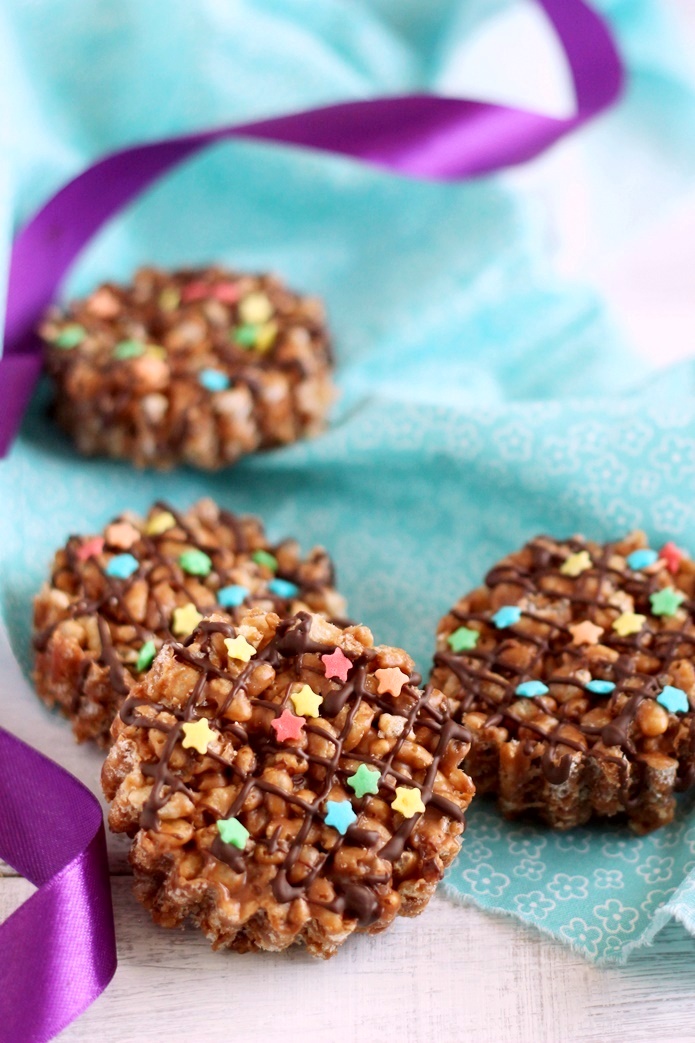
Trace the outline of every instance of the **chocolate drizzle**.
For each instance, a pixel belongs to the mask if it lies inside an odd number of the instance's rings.
[[[567,782],[576,758],[564,748],[616,764],[621,772],[623,802],[627,808],[641,785],[640,752],[635,746],[633,725],[642,702],[655,698],[669,681],[674,663],[680,659],[692,660],[695,653],[694,603],[684,600],[685,619],[663,621],[653,615],[649,596],[664,587],[660,570],[635,571],[615,567],[618,544],[608,543],[598,550],[579,537],[559,544],[544,536],[528,542],[520,556],[531,557],[529,567],[508,558],[490,570],[484,583],[491,592],[499,585],[519,591],[505,599],[509,605],[521,601],[521,621],[498,631],[490,621],[495,609],[481,612],[453,609],[451,615],[462,625],[475,627],[481,634],[480,647],[460,652],[437,651],[433,679],[442,686],[441,670],[452,672],[460,683],[460,716],[472,711],[488,713],[482,729],[503,725],[514,739],[520,730],[536,736],[523,747],[528,756],[538,741],[542,745],[541,767],[546,780],[555,786]],[[604,706],[613,718],[601,727],[586,722],[566,701],[556,700],[556,709],[548,709],[545,695],[533,699],[545,717],[543,726],[516,713],[518,684],[537,678],[547,684],[552,699],[554,686],[570,687],[591,701],[592,707]],[[618,653],[615,661],[587,656],[585,647],[574,644],[569,627],[584,620],[594,622],[602,615],[600,644]],[[633,598],[634,612],[646,616],[646,622],[638,633],[622,637],[611,627],[624,608],[604,595],[609,583]],[[573,553],[591,549],[592,566],[571,579],[559,571],[569,552]],[[608,696],[594,693],[571,672],[581,669],[592,672],[592,679],[610,680],[616,686]],[[569,605],[572,619],[566,624],[557,621],[555,606]],[[695,769],[679,774],[679,789],[695,783]],[[581,732],[586,742],[579,742],[566,733],[568,724]],[[692,750],[695,754],[695,716],[689,711]],[[515,664],[511,641],[519,645],[523,667]],[[641,659],[657,661],[649,673],[639,669]],[[533,634],[525,621],[535,621],[539,626]],[[555,726],[548,727],[547,717],[555,718]],[[556,665],[561,658],[565,667]]]
[[[367,682],[376,653],[370,648],[353,660],[349,679],[324,694],[320,717],[334,724],[336,736],[314,721],[307,719],[304,731],[333,745],[330,756],[310,752],[310,742],[302,746],[278,742],[273,727],[250,727],[244,739],[255,750],[257,769],[249,774],[209,749],[206,756],[218,761],[221,771],[238,788],[226,818],[244,817],[245,804],[255,794],[279,795],[302,820],[294,837],[283,841],[277,825],[268,824],[269,836],[253,835],[243,854],[216,837],[208,852],[240,873],[247,872],[256,847],[263,843],[269,852],[284,853],[271,885],[274,898],[282,904],[300,898],[357,920],[363,928],[377,921],[381,914],[380,890],[391,882],[393,870],[350,879],[340,867],[339,853],[344,846],[366,849],[372,861],[396,863],[409,841],[422,815],[402,819],[386,841],[379,831],[360,825],[359,816],[371,806],[371,801],[392,802],[396,786],[403,784],[419,789],[423,803],[456,822],[463,822],[463,810],[434,789],[443,758],[454,741],[461,743],[461,758],[470,739],[468,731],[431,703],[431,685],[423,691],[408,682],[396,700],[370,691],[376,684]],[[214,665],[211,656],[213,635],[232,636],[237,632],[231,624],[218,620],[204,620],[187,646],[171,645],[172,655],[199,673],[184,706],[180,711],[131,696],[120,711],[124,723],[166,733],[160,758],[141,770],[155,781],[140,816],[141,829],[157,830],[160,812],[173,790],[187,790],[170,761],[185,722],[202,718],[206,685],[217,677],[231,683],[231,688],[209,721],[212,728],[237,741],[237,726],[224,716],[233,699],[248,687],[250,677],[262,662],[301,678],[307,653],[331,654],[337,645],[319,643],[310,637],[312,617],[306,613],[281,621],[273,638],[235,675]],[[337,783],[349,794],[345,781],[358,762],[377,768],[380,776],[378,796],[350,797],[358,818],[344,836],[332,831],[331,844],[308,869],[300,857],[313,826],[324,821],[326,801]],[[359,710],[366,703],[375,713],[384,712],[406,718],[403,728],[388,754],[381,759],[358,747],[344,748]],[[308,762],[304,786],[313,788],[311,800],[279,788],[263,776],[265,766],[277,753],[289,753]],[[422,781],[410,777],[400,765],[399,754],[413,728],[436,738],[427,742],[432,758]],[[280,715],[288,704],[291,684],[279,701],[251,697],[250,705]],[[330,902],[309,893],[318,877],[330,880],[335,896]],[[177,717],[174,725],[138,712],[146,706]]]

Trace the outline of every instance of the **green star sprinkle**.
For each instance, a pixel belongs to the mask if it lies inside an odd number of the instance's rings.
[[[61,349],[68,350],[75,348],[86,338],[87,332],[83,326],[75,323],[66,326],[59,332],[54,341],[54,344]]]
[[[479,632],[475,630],[462,626],[452,633],[448,638],[448,643],[453,652],[457,653],[474,649],[476,647],[479,637]]]
[[[242,324],[233,332],[232,337],[235,343],[244,348],[251,348],[255,347],[258,336],[258,326],[251,324]]]
[[[361,763],[354,774],[350,775],[347,779],[347,783],[354,791],[356,796],[360,798],[368,794],[378,794],[380,775],[378,770],[368,767],[365,763]]]
[[[665,588],[650,595],[651,609],[653,615],[670,617],[674,615],[683,601],[686,599],[685,593],[673,588]]]
[[[145,351],[145,346],[142,342],[134,340],[125,340],[118,343],[114,348],[112,353],[114,358],[121,360],[125,360],[141,356]]]
[[[249,837],[249,832],[239,820],[235,818],[219,820],[216,823],[218,831],[223,842],[232,845],[240,850],[244,849]]]
[[[148,640],[139,650],[136,666],[137,672],[142,672],[150,667],[156,655],[156,647],[154,641]]]
[[[273,572],[277,571],[278,565],[277,559],[270,553],[264,550],[257,550],[252,555],[252,560],[259,565],[264,565]]]
[[[213,564],[211,558],[204,552],[196,548],[185,551],[179,556],[179,563],[182,569],[187,573],[191,575],[204,577],[209,575],[212,569]]]

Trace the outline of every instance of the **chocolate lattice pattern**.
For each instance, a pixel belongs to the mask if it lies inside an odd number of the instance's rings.
[[[54,560],[51,579],[36,599],[34,617],[35,677],[39,695],[52,706],[56,703],[73,721],[76,737],[108,744],[111,722],[134,681],[147,667],[138,662],[142,648],[150,641],[153,655],[164,642],[176,639],[176,612],[190,605],[200,617],[216,609],[232,618],[254,606],[286,615],[302,607],[331,615],[343,615],[345,603],[333,588],[335,580],[333,564],[323,548],[315,548],[303,560],[294,540],[271,545],[258,518],[226,512],[210,500],[203,500],[184,513],[163,502],[155,503],[144,520],[128,514],[112,522],[101,537],[71,537]],[[207,574],[187,572],[180,559],[191,552],[204,554],[209,560]],[[124,554],[133,558],[131,575],[121,577],[108,574],[111,561]],[[237,604],[229,604],[220,592],[231,589]],[[153,532],[161,518],[168,527]]]
[[[692,597],[695,571],[691,562],[683,559],[672,576],[664,561],[648,550],[645,568],[631,568],[626,559],[647,546],[640,533],[602,546],[577,538],[562,542],[541,536],[491,569],[482,587],[461,600],[440,625],[432,680],[447,694],[458,717],[473,731],[473,747],[465,766],[481,791],[498,793],[502,809],[510,815],[532,810],[556,827],[567,828],[592,816],[626,812],[634,829],[645,831],[669,821],[675,810],[674,791],[690,787],[695,779],[695,669],[695,628]],[[663,691],[676,689],[684,711],[667,712]],[[463,635],[464,644],[473,645],[454,652],[455,634],[460,627],[477,632],[477,638]],[[666,590],[668,612],[657,615],[651,598]],[[496,625],[494,617],[505,606],[520,610],[517,618],[502,615]],[[541,687],[524,696],[517,689],[532,681],[542,681]]]
[[[232,923],[218,910],[202,914],[184,899],[169,922],[193,915],[216,944],[240,948],[281,948],[301,938],[316,954],[327,955],[354,929],[382,930],[398,912],[418,913],[458,849],[472,786],[458,766],[467,749],[467,731],[449,717],[444,699],[429,686],[422,692],[411,661],[400,650],[373,648],[368,630],[358,627],[342,630],[304,612],[291,620],[251,614],[237,627],[217,617],[202,622],[191,643],[167,648],[149,679],[126,702],[114,730],[117,738],[104,770],[105,790],[114,800],[111,827],[139,833],[132,853],[136,871],[156,875],[168,843],[163,831],[169,802],[179,794],[185,799],[192,831],[187,847],[196,857],[197,877],[216,880],[226,872],[225,885],[243,906],[252,898],[252,916]],[[306,684],[322,698],[319,717],[306,717],[298,739],[280,741],[271,723],[291,708],[292,692]],[[205,718],[215,735],[204,754],[181,756],[184,725]],[[138,811],[128,805],[122,754],[135,743],[144,800]],[[155,912],[167,904],[165,895],[185,892],[175,861],[152,903],[149,883],[139,893]],[[376,671],[394,663],[407,668],[400,694],[379,693]],[[235,664],[225,653],[225,639],[248,635],[258,649],[247,664]],[[321,658],[339,648],[351,662],[347,682],[327,678]],[[416,791],[426,810],[405,817],[391,807],[399,786]],[[378,792],[357,796],[348,781],[362,764],[378,772]],[[350,805],[356,818],[343,833],[326,823],[327,801]],[[250,834],[243,850],[223,841],[216,822],[238,819]],[[182,669],[182,698],[156,700]],[[205,774],[215,777],[225,799],[210,801]]]

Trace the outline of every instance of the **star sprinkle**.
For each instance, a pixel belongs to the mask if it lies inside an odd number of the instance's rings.
[[[361,798],[368,794],[377,794],[379,789],[379,781],[381,776],[379,771],[363,763],[361,763],[354,774],[348,776],[347,783],[354,791],[357,797]]]
[[[349,800],[335,801],[329,799],[326,803],[327,812],[324,820],[326,824],[336,829],[340,834],[344,836],[350,827],[357,819],[356,815]]]
[[[675,544],[670,541],[664,545],[659,553],[659,558],[665,561],[668,571],[675,575],[678,571],[680,564],[686,556],[684,552]]]
[[[121,360],[126,360],[139,357],[145,353],[145,344],[136,340],[125,340],[118,343],[114,348],[112,353],[114,358]]]
[[[76,553],[77,557],[80,561],[84,561],[91,557],[99,554],[103,551],[104,543],[104,539],[98,535],[89,539],[77,549]]]
[[[83,342],[87,335],[85,328],[78,324],[71,324],[64,327],[55,338],[53,343],[58,347],[64,350],[69,350],[73,349]]]
[[[224,642],[230,658],[244,662],[249,662],[252,657],[256,654],[256,649],[244,636],[239,635],[234,638],[226,638]]]
[[[262,353],[268,351],[273,344],[276,338],[278,330],[277,322],[267,322],[257,328],[255,343],[255,349]]]
[[[626,561],[627,565],[634,571],[639,571],[648,568],[658,560],[658,556],[657,552],[649,548],[641,548],[632,552],[627,556]]]
[[[255,325],[245,324],[237,327],[232,334],[232,338],[237,345],[244,348],[251,348],[255,347],[257,335],[257,328]]]
[[[193,603],[189,602],[184,606],[180,606],[174,609],[172,617],[172,631],[175,636],[182,637],[187,637],[194,631],[203,618]]]
[[[347,682],[348,673],[352,666],[352,662],[343,652],[338,646],[332,653],[321,655],[321,659],[324,664],[325,676],[330,679],[336,678],[343,682]]]
[[[245,296],[239,305],[239,315],[243,324],[258,324],[267,322],[272,316],[274,312],[273,306],[267,295],[261,292],[253,292]]]
[[[175,287],[166,287],[160,294],[158,300],[159,308],[165,312],[173,312],[178,308],[181,300],[181,295]]]
[[[252,555],[252,560],[258,564],[267,567],[270,571],[275,572],[279,566],[277,560],[273,555],[263,549],[255,551]]]
[[[619,635],[623,637],[638,633],[641,629],[646,621],[646,616],[630,612],[624,612],[613,622],[612,627]]]
[[[270,592],[281,598],[295,598],[299,593],[299,587],[295,584],[283,579],[275,578],[267,584]]]
[[[587,620],[580,623],[568,626],[568,630],[572,635],[572,643],[576,645],[596,645],[603,633],[603,628]]]
[[[249,596],[250,591],[245,587],[241,585],[229,585],[219,589],[217,595],[217,602],[224,608],[237,607]]]
[[[473,650],[476,646],[480,636],[478,631],[462,626],[448,636],[447,642],[454,653],[465,651]]]
[[[129,578],[139,567],[139,562],[131,553],[125,553],[114,556],[108,563],[105,570],[107,575],[114,578],[125,579]]]
[[[396,797],[391,803],[391,807],[396,811],[401,813],[404,818],[410,818],[425,811],[425,805],[422,800],[420,792],[417,788],[404,786],[398,786],[396,789]]]
[[[116,547],[123,550],[129,550],[141,537],[141,532],[128,522],[115,522],[108,526],[105,533],[106,542],[110,546]]]
[[[218,820],[216,824],[220,836],[223,842],[231,845],[243,851],[250,836],[248,829],[236,818],[228,819]]]
[[[560,567],[560,573],[564,576],[575,578],[585,571],[592,567],[592,562],[588,551],[584,550],[569,555]]]
[[[686,598],[685,592],[671,588],[665,588],[650,595],[651,610],[653,615],[660,616],[670,617],[674,616],[681,604]]]
[[[145,528],[145,534],[152,536],[156,536],[161,535],[176,525],[176,520],[173,514],[168,511],[162,511],[151,517],[147,522]]]
[[[149,640],[140,647],[136,663],[136,668],[138,672],[142,672],[150,667],[156,655],[156,647],[154,641]]]
[[[227,374],[221,371],[210,368],[207,368],[200,371],[198,376],[198,380],[201,386],[212,393],[219,392],[229,389],[231,382]]]
[[[271,721],[271,725],[275,731],[278,742],[284,742],[288,739],[299,739],[305,724],[304,717],[295,716],[288,709],[284,709],[281,715]]]
[[[533,698],[547,694],[549,691],[549,687],[542,682],[537,680],[531,680],[518,684],[515,690],[516,695],[529,698]]]
[[[218,737],[218,733],[211,728],[207,718],[203,717],[196,721],[184,723],[182,727],[183,736],[182,745],[185,748],[192,748],[202,755],[206,753],[209,743]]]
[[[312,690],[308,685],[304,684],[298,691],[292,693],[290,697],[295,713],[307,717],[319,717],[319,708],[323,702],[323,697]]]
[[[589,681],[586,685],[586,690],[594,694],[605,695],[610,694],[616,687],[614,683],[610,681],[598,679]]]
[[[219,301],[226,304],[234,304],[239,300],[240,294],[240,287],[238,282],[225,281],[216,284],[212,289],[212,296]]]
[[[506,605],[497,610],[491,618],[492,623],[499,629],[504,629],[513,626],[519,622],[522,614],[521,610],[518,606]]]
[[[686,713],[690,708],[688,698],[686,692],[681,689],[667,684],[655,700],[670,713]]]
[[[400,695],[404,684],[408,683],[410,677],[398,668],[382,668],[375,671],[374,675],[378,680],[378,694],[382,694],[389,693],[396,697]]]
[[[179,563],[182,569],[187,573],[191,575],[205,577],[211,572],[213,565],[211,558],[201,550],[195,548],[184,551],[179,558]]]

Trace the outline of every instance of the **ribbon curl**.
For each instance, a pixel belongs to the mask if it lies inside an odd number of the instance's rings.
[[[0,728],[0,856],[39,889],[0,925],[0,1043],[42,1043],[56,1035],[94,1001],[110,981],[116,968],[115,938],[104,829],[101,808],[95,796],[65,770]]]
[[[336,104],[264,120],[233,125],[130,147],[104,157],[61,188],[17,234],[11,253],[3,355],[0,359],[0,455],[7,453],[40,372],[41,352],[35,329],[76,257],[104,223],[168,170],[205,148],[228,139],[266,141],[342,154],[400,175],[437,180],[470,179],[530,160],[612,104],[620,93],[623,80],[622,64],[606,23],[582,0],[538,0],[558,35],[572,73],[576,98],[576,114],[560,119],[509,106],[426,94],[415,94]]]

